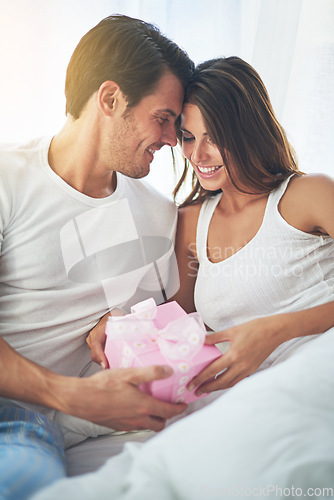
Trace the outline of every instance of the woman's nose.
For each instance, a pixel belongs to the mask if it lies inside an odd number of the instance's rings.
[[[198,143],[199,144],[194,144],[194,146],[191,155],[191,161],[193,161],[195,163],[199,163],[207,158],[208,155],[204,144]]]

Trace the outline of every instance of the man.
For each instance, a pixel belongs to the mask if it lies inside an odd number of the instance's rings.
[[[0,154],[0,238],[1,246],[0,269],[0,367],[0,419],[5,455],[0,454],[3,495],[7,498],[19,498],[23,488],[27,496],[37,488],[64,474],[61,435],[52,420],[55,409],[118,430],[150,429],[160,431],[167,419],[185,411],[185,406],[161,402],[141,392],[137,387],[142,383],[169,376],[172,372],[166,367],[101,371],[99,366],[91,361],[86,337],[102,316],[116,306],[128,310],[132,304],[151,295],[161,302],[176,291],[177,284],[169,271],[173,263],[172,241],[174,236],[176,215],[172,204],[139,179],[147,175],[155,152],[165,145],[176,146],[175,122],[181,111],[184,91],[192,76],[193,64],[183,51],[151,25],[125,16],[110,16],[102,21],[82,38],[74,52],[68,67],[65,86],[67,123],[55,137],[33,141],[27,145],[5,148]],[[22,480],[21,473],[29,477],[29,484]],[[29,465],[37,471],[35,475],[29,472]],[[17,465],[24,455],[22,469]]]

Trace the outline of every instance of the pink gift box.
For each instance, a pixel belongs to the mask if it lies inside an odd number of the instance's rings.
[[[196,374],[222,354],[217,347],[204,344],[206,333],[204,325],[198,313],[187,314],[175,301],[156,306],[154,299],[149,299],[135,305],[131,309],[131,314],[121,317],[111,317],[108,321],[106,327],[106,337],[105,354],[108,360],[110,368],[131,367],[139,367],[151,365],[170,365],[174,371],[173,375],[166,379],[155,381],[141,385],[140,389],[161,400],[172,402],[184,402],[189,403],[206,395],[196,396],[194,391],[188,391],[186,386]]]

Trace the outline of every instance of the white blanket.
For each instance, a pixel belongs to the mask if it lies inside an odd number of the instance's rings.
[[[100,427],[83,420],[72,417],[63,419],[60,414],[59,417],[54,420],[62,426],[66,448],[66,456],[67,476],[73,476],[80,475],[94,471],[103,465],[109,458],[121,453],[126,443],[132,442],[139,443],[143,443],[157,434],[156,432],[152,431],[117,432]],[[218,393],[212,393],[202,399],[197,400],[190,404],[184,413],[166,422],[168,426],[194,412],[206,406],[219,397],[223,390]],[[84,440],[84,434],[92,436],[94,438]]]
[[[251,498],[262,497],[285,498],[302,496],[307,497],[328,498],[334,495],[334,328],[300,346],[279,363],[244,380],[207,407],[174,424],[144,444],[127,444],[121,454],[111,459],[96,472],[78,477],[64,479],[37,494],[33,500],[92,500],[98,498],[107,498],[127,500],[173,500],[177,498],[187,500],[246,497]]]

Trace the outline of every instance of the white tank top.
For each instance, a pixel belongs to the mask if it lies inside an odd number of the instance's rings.
[[[207,244],[208,228],[213,214],[222,194],[210,198],[203,203],[198,220],[196,245],[199,262],[198,274],[195,289],[195,304],[205,323],[215,332],[260,317],[279,313],[296,311],[334,300],[334,242],[331,237],[311,235],[295,228],[287,223],[280,214],[278,210],[279,201],[284,193],[290,179],[287,179],[274,191],[269,195],[262,224],[254,238],[236,253],[219,263],[210,262],[207,255]]]

